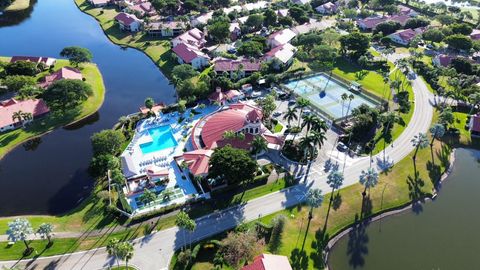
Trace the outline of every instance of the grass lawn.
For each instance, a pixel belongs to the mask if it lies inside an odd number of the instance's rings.
[[[97,66],[92,63],[88,63],[81,66],[81,71],[87,83],[91,85],[93,90],[93,95],[86,100],[79,111],[63,115],[55,115],[51,113],[45,117],[35,120],[25,128],[22,128],[0,134],[0,159],[11,150],[23,142],[51,131],[56,128],[70,124],[89,116],[97,111],[103,104],[105,92],[105,88],[102,76]],[[58,60],[55,69],[56,70],[69,64],[67,60]],[[46,75],[49,71],[46,71],[36,76],[40,78]]]
[[[308,206],[298,206],[261,218],[261,221],[268,224],[272,218],[279,214],[287,215],[287,221],[282,237],[280,249],[276,253],[290,257],[293,269],[324,269],[324,264],[321,253],[326,242],[325,240],[335,235],[358,220],[361,212],[363,186],[356,184],[336,192],[329,215],[326,236],[322,233],[329,203],[330,194],[325,195],[324,204],[319,208],[314,210],[313,219],[307,232],[308,212]],[[419,173],[416,180],[414,176],[411,154],[396,165],[390,172],[381,174],[379,184],[369,192],[365,210],[363,215],[374,215],[392,208],[399,207],[430,194],[433,188],[433,182],[438,180],[441,173],[445,170],[450,152],[450,146],[436,142],[434,148],[436,158],[434,166],[431,161],[430,148],[420,150],[417,159],[417,166]],[[213,269],[213,263],[199,260],[194,269]],[[304,242],[304,250],[300,249]],[[269,252],[267,247],[265,252]],[[219,239],[223,238],[222,234]]]
[[[277,133],[282,131],[283,127],[283,125],[279,123],[277,123],[274,128],[274,133]]]
[[[100,24],[103,30],[107,36],[113,43],[124,46],[132,47],[144,52],[161,70],[166,77],[170,78],[171,72],[173,68],[177,63],[175,57],[170,49],[170,41],[167,39],[161,39],[158,37],[151,37],[140,32],[133,34],[129,32],[125,32],[120,30],[114,19],[118,12],[114,7],[94,8],[89,4],[87,0],[75,0],[75,2],[82,11],[94,17]]]
[[[18,11],[26,9],[30,6],[30,0],[14,0],[11,4],[4,9],[4,11]]]

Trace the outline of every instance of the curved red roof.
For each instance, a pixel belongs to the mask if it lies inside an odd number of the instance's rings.
[[[216,142],[223,139],[223,136],[226,131],[232,131],[236,132],[243,128],[245,123],[245,118],[248,111],[233,109],[229,109],[214,114],[210,116],[205,119],[205,123],[202,128],[201,135],[204,145],[205,144],[206,148],[210,149],[214,146]]]

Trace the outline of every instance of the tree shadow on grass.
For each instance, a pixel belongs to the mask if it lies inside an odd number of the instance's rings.
[[[423,207],[421,203],[425,199],[423,199],[426,194],[425,193],[422,189],[424,187],[425,183],[419,176],[419,172],[416,172],[416,177],[413,177],[409,175],[407,178],[407,183],[409,191],[409,197],[412,203],[412,209],[414,213],[418,214],[423,211]]]
[[[340,207],[342,203],[342,197],[340,193],[341,192],[337,192],[337,193],[334,197],[332,203],[332,207],[334,210],[338,210]]]
[[[324,269],[326,266],[325,248],[327,247],[328,242],[329,238],[329,234],[325,231],[320,229],[315,233],[315,240],[311,242],[313,243],[311,245],[313,249],[312,253],[310,254],[310,258],[312,259],[314,267],[314,269]]]
[[[301,270],[308,269],[309,263],[308,257],[305,251],[297,248],[296,248],[291,252],[290,259],[292,264],[292,268],[296,270]]]

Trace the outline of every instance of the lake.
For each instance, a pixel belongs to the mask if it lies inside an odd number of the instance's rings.
[[[466,149],[458,149],[455,154],[456,160],[451,174],[442,185],[439,195],[435,201],[430,201],[424,204],[420,212],[415,212],[408,210],[400,214],[371,223],[362,229],[354,230],[342,238],[332,249],[329,258],[330,270],[361,269],[373,270],[378,269],[400,270],[431,269],[480,269],[480,263],[478,256],[480,235],[477,231],[480,226],[480,216],[478,212],[480,184],[480,154]]]
[[[123,49],[108,40],[96,20],[78,9],[72,0],[38,0],[30,14],[22,21],[12,26],[0,27],[0,56],[26,55],[59,57],[59,53],[65,46],[79,46],[88,48],[94,55],[93,62],[97,63],[103,75],[106,88],[105,102],[99,112],[81,123],[67,129],[58,129],[25,146],[19,146],[0,161],[0,185],[2,193],[0,197],[0,216],[8,216],[28,214],[60,214],[72,209],[90,194],[94,180],[88,175],[87,170],[92,155],[90,140],[92,134],[103,129],[111,128],[120,116],[136,112],[143,103],[146,97],[153,97],[156,102],[174,103],[174,89],[152,61],[143,53],[133,49]]]

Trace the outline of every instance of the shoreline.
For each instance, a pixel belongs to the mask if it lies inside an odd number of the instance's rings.
[[[325,270],[334,270],[329,265],[328,258],[330,251],[335,245],[338,241],[344,237],[350,232],[359,224],[363,222],[367,222],[369,223],[378,221],[388,217],[393,216],[400,214],[413,207],[413,203],[409,201],[409,203],[392,208],[386,209],[367,219],[356,222],[348,226],[341,230],[329,240],[325,249]],[[449,156],[449,167],[444,171],[439,180],[438,184],[442,184],[450,175],[453,169],[455,162],[455,154],[457,149],[466,149],[470,151],[480,151],[473,148],[458,147],[460,148],[453,148]],[[420,201],[424,199],[424,203],[433,200],[437,197],[436,189],[434,195],[427,195],[420,199]]]
[[[30,140],[38,138],[50,133],[60,128],[67,127],[75,124],[91,116],[99,111],[105,102],[105,98],[106,88],[104,83],[103,76],[98,67],[95,63],[87,63],[90,65],[94,66],[95,71],[98,73],[98,81],[101,85],[98,91],[100,103],[91,111],[84,115],[80,114],[80,117],[74,119],[70,122],[66,123],[62,123],[49,127],[43,132],[30,136],[28,136],[21,140],[10,145],[10,144],[0,147],[5,149],[5,151],[0,153],[0,161],[8,155],[12,151],[22,144]],[[11,132],[15,132],[17,130],[12,130],[5,133],[0,134],[0,136],[8,134]],[[26,131],[20,128],[21,129],[19,134]],[[91,84],[92,88],[96,87],[92,84]],[[92,102],[88,100],[84,102]]]

